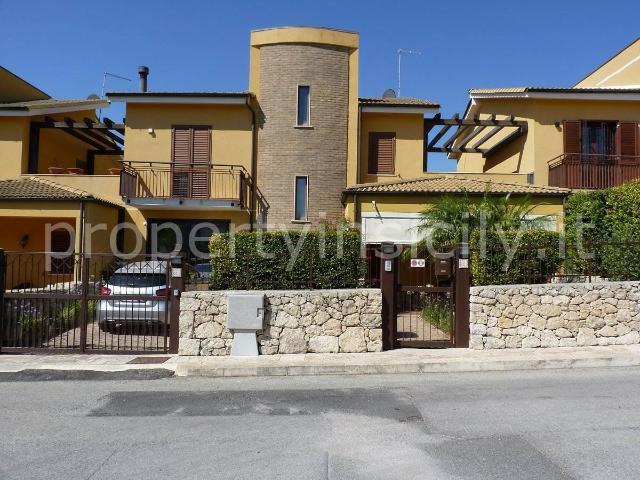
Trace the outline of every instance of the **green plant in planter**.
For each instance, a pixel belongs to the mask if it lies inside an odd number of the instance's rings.
[[[452,333],[451,308],[448,301],[432,296],[427,296],[424,306],[421,312],[421,316],[424,321],[432,325],[443,332],[450,334]]]

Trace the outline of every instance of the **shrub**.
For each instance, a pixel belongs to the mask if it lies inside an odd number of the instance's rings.
[[[566,267],[569,272],[595,275],[615,280],[631,280],[640,279],[640,247],[637,243],[640,236],[640,182],[636,181],[606,190],[578,193],[569,197],[566,208],[565,221],[566,225],[567,253]],[[589,228],[580,229],[580,222],[593,225]],[[581,250],[580,245],[586,247]]]
[[[561,236],[558,232],[542,230],[526,230],[517,232],[511,231],[503,233],[503,239],[495,231],[486,234],[484,247],[482,238],[479,231],[473,233],[471,239],[471,272],[473,285],[493,285],[514,284],[547,283],[558,271],[562,263],[560,248]],[[503,240],[508,245],[503,245]]]
[[[364,276],[365,264],[361,254],[360,234],[357,230],[344,227],[308,231],[238,232],[231,234],[214,234],[211,238],[210,245],[212,272],[210,289],[263,289],[352,288],[361,286]],[[300,245],[297,257],[290,252]]]

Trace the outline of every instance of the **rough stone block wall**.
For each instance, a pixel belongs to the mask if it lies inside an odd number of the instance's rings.
[[[565,284],[490,286],[472,287],[470,294],[470,348],[483,349],[590,346],[599,345],[623,345],[640,343],[640,282],[605,282],[590,284]]]
[[[307,353],[373,352],[382,350],[382,298],[380,289],[346,289],[342,290],[275,291],[265,291],[265,317],[266,329],[257,334],[260,354]],[[209,291],[205,292],[186,292],[182,294],[180,307],[179,328],[180,333],[179,350],[180,355],[229,355],[233,336],[232,332],[226,327],[227,295],[232,291]]]
[[[346,184],[347,139],[349,79],[349,49],[324,45],[296,44],[280,44],[261,47],[260,87],[259,98],[261,116],[258,143],[258,186],[270,205],[268,213],[268,228],[275,228],[280,225],[294,229],[300,225],[292,222],[294,215],[294,183],[296,175],[308,176],[308,216],[312,226],[316,226],[323,220],[335,220],[343,216],[341,196]],[[310,85],[310,128],[296,128],[297,114],[297,85]]]

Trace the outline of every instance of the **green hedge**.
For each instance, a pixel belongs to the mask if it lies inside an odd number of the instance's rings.
[[[210,287],[215,290],[232,289],[262,289],[353,288],[362,286],[365,270],[365,264],[361,254],[361,242],[359,233],[356,229],[345,228],[339,229],[327,228],[313,231],[237,232],[233,234],[214,234],[211,238],[210,245],[212,272]],[[301,243],[301,247],[297,257],[293,258],[290,252]],[[260,255],[261,250],[268,255]]]
[[[578,193],[569,197],[566,207],[565,222],[567,245],[567,256],[566,267],[569,272],[582,273],[601,276],[614,280],[640,280],[640,235],[640,182],[634,181],[612,189]],[[580,222],[593,224],[593,227],[580,230]],[[591,254],[592,258],[585,257],[585,253]],[[580,245],[586,247],[581,250]]]
[[[497,233],[493,232],[487,233],[484,249],[482,243],[482,238],[479,230],[473,233],[471,239],[471,272],[473,285],[493,285],[547,283],[560,269],[562,262],[560,247],[561,237],[560,233],[543,230],[528,230],[520,232],[504,232],[504,238],[510,250],[518,244],[509,262],[509,253]]]

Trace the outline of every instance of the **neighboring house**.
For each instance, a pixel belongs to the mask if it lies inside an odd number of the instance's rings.
[[[108,174],[110,168],[118,167],[122,147],[113,138],[89,127],[97,125],[95,109],[108,106],[108,102],[100,99],[78,100],[56,100],[0,66],[0,157],[2,161],[0,172],[0,247],[10,251],[42,251],[46,249],[57,251],[82,251],[83,246],[76,232],[81,232],[83,223],[104,224],[110,229],[123,219],[124,209],[118,205],[120,200],[117,194],[119,177]],[[103,251],[108,249],[108,237],[95,235],[93,248]],[[53,230],[50,239],[45,238],[46,224],[53,225]],[[73,129],[75,121],[81,129]],[[56,273],[68,273],[63,269]]]
[[[530,87],[471,89],[469,106],[463,118],[472,124],[477,120],[513,118],[526,124],[520,135],[511,137],[510,143],[499,151],[474,152],[460,143],[466,132],[471,131],[473,124],[462,128],[450,152],[450,157],[456,159],[458,172],[477,173],[499,173],[528,175],[532,183],[577,189],[594,189],[611,187],[640,177],[639,125],[640,119],[640,39],[637,39],[571,88],[552,88]],[[491,141],[505,140],[499,133]]]

